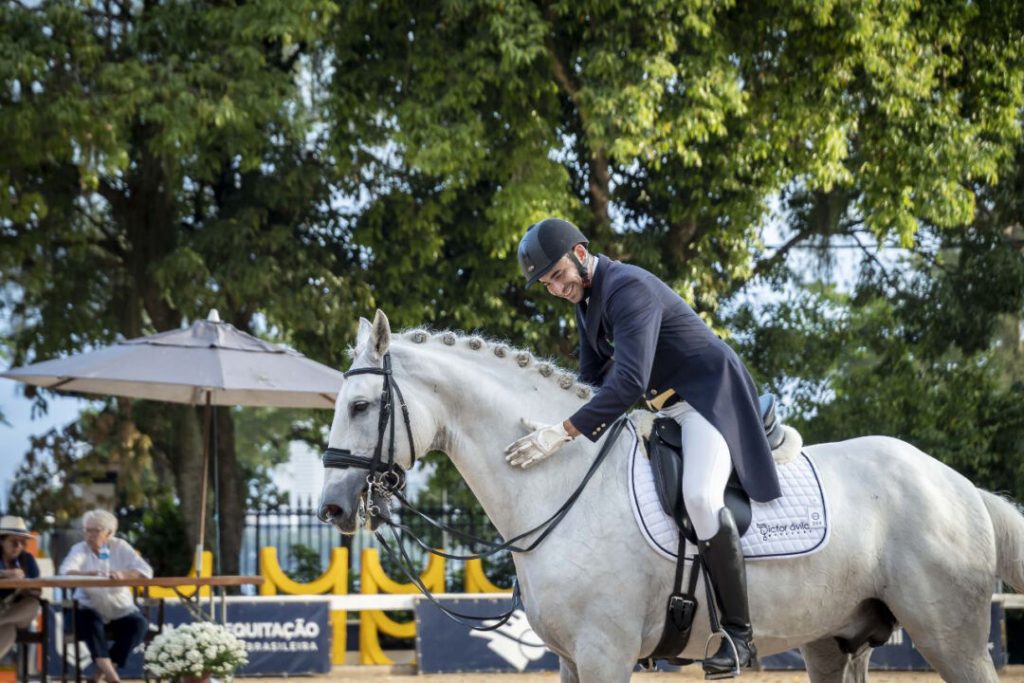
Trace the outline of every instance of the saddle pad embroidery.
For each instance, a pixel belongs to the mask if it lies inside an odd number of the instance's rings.
[[[817,470],[808,456],[802,452],[799,457],[776,467],[783,496],[767,503],[752,501],[752,523],[740,540],[744,556],[750,560],[810,555],[826,547],[830,534],[827,507]],[[632,440],[628,487],[635,520],[643,536],[657,553],[670,560],[676,560],[678,549],[678,529],[676,523],[662,508],[655,487],[650,465],[633,425],[628,423]],[[696,555],[696,548],[687,541],[686,556]]]

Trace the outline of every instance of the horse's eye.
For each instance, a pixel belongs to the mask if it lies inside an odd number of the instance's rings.
[[[362,413],[366,411],[370,405],[368,401],[356,401],[351,404],[351,410],[353,414],[357,414]]]

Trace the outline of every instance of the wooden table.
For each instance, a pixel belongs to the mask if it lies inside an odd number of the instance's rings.
[[[258,576],[232,576],[228,575],[205,577],[186,576],[178,577],[129,578],[119,579],[104,577],[69,575],[58,575],[45,577],[18,579],[0,578],[0,589],[21,588],[48,588],[109,587],[222,587],[248,585],[263,585],[265,578]]]
[[[174,589],[188,610],[196,617],[203,618],[196,608],[199,604],[200,588],[209,586],[220,594],[222,607],[222,622],[226,620],[226,588],[235,586],[250,585],[258,586],[264,584],[264,578],[257,576],[225,576],[197,577],[192,576],[176,577],[132,578],[118,579],[87,576],[64,575],[26,579],[0,579],[0,589],[37,588],[55,588],[66,590],[81,588],[100,588],[131,587],[138,588],[161,587]],[[183,587],[193,587],[197,589],[192,596],[185,596],[178,589]],[[210,619],[215,618],[214,593],[210,594]]]
[[[79,588],[107,588],[126,587],[147,589],[151,587],[173,588],[184,605],[194,618],[214,620],[216,616],[215,592],[220,594],[221,602],[221,623],[226,622],[227,611],[226,592],[227,587],[247,585],[260,585],[265,582],[263,577],[255,576],[167,577],[114,579],[105,577],[64,575],[26,579],[0,579],[0,589],[37,589],[50,588],[68,591]],[[212,587],[209,604],[209,616],[204,615],[199,587]],[[193,587],[197,589],[189,596],[182,594],[179,588]],[[47,677],[44,656],[44,666],[41,675],[41,683],[46,683]],[[49,642],[43,642],[44,653],[48,651]],[[22,680],[28,680],[27,666]],[[76,671],[76,680],[81,681],[80,672]],[[73,601],[72,610],[77,609],[77,601]]]

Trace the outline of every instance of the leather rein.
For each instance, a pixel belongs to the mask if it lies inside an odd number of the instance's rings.
[[[577,488],[553,514],[536,526],[506,541],[496,542],[485,540],[435,520],[413,506],[403,494],[407,471],[395,462],[395,435],[394,398],[399,400],[410,450],[410,468],[415,465],[416,457],[407,404],[393,376],[390,352],[385,352],[381,368],[369,367],[351,369],[344,374],[345,378],[361,374],[375,374],[383,377],[378,425],[378,439],[372,456],[359,456],[348,450],[327,447],[321,460],[325,469],[364,469],[368,471],[364,510],[368,517],[376,517],[391,530],[398,551],[394,551],[379,531],[375,531],[376,538],[409,580],[446,615],[462,625],[481,631],[496,630],[506,623],[522,605],[518,581],[514,580],[511,609],[495,618],[497,622],[484,627],[469,621],[488,621],[492,618],[457,613],[442,605],[422,582],[402,543],[402,535],[407,535],[426,552],[449,559],[461,560],[478,559],[506,550],[513,552],[530,552],[540,545],[566,516],[614,445],[625,424],[625,418],[619,418],[607,432],[605,442]],[[373,503],[374,493],[383,499],[389,510],[392,498],[397,499],[403,506],[435,528],[459,537],[474,546],[485,546],[487,550],[478,554],[458,555],[440,551],[423,542],[409,527],[393,520]],[[527,545],[520,547],[517,543],[539,531],[539,536]],[[538,647],[543,644],[525,642],[512,638],[525,645]],[[318,515],[322,522],[329,522],[324,516]],[[385,463],[385,439],[388,443]]]

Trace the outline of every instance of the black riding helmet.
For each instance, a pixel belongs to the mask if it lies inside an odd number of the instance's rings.
[[[586,272],[572,252],[576,244],[590,245],[588,239],[570,222],[555,218],[547,218],[531,226],[521,240],[518,250],[518,259],[527,287],[531,286],[541,277],[551,270],[561,257],[568,254],[586,280]]]

